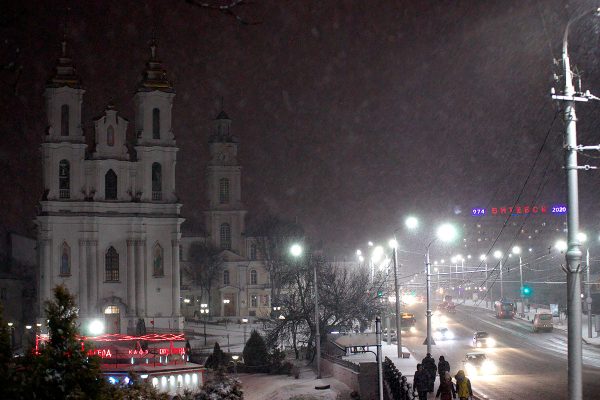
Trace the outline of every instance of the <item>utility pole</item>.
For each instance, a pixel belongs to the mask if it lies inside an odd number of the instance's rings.
[[[522,259],[520,254],[519,256],[519,261],[520,281],[520,287],[521,307],[521,314],[524,315],[524,305],[523,280],[522,263]]]
[[[592,338],[592,300],[591,293],[590,270],[589,247],[586,251],[586,273],[587,277],[586,282],[587,280],[586,291],[587,295],[586,296],[587,311],[588,325],[588,338]]]
[[[564,71],[565,86],[563,95],[556,95],[552,88],[552,97],[556,100],[564,101],[565,107],[564,111],[565,129],[564,143],[565,159],[565,169],[567,181],[567,233],[568,245],[566,255],[566,265],[565,270],[567,277],[568,333],[568,391],[570,400],[582,400],[582,335],[581,278],[581,262],[582,258],[581,245],[578,238],[579,226],[578,175],[578,169],[590,169],[596,167],[584,166],[579,167],[577,161],[577,152],[592,149],[598,150],[599,146],[577,146],[575,101],[586,101],[597,98],[589,93],[576,93],[572,80],[568,50],[568,35],[571,24],[577,20],[597,10],[593,8],[570,19],[566,26],[563,38],[562,58]]]
[[[398,270],[397,253],[397,242],[396,245],[392,247],[393,253],[394,281],[395,291],[395,295],[396,303],[395,301],[396,321],[397,343],[397,354],[398,358],[402,358],[402,345],[401,324],[400,303],[401,299],[400,298],[397,268]],[[391,332],[388,332],[388,337],[391,337]]]
[[[433,241],[426,247],[426,288],[427,308],[426,312],[427,324],[426,328],[427,330],[427,336],[424,343],[427,348],[427,353],[431,353],[431,346],[436,344],[432,337],[431,328],[431,318],[432,314],[431,305],[431,282],[430,259],[429,248]]]
[[[503,269],[502,260],[501,258],[499,263],[500,279],[500,300],[504,299],[503,284]]]

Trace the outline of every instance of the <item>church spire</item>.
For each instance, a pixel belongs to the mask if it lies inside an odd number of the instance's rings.
[[[146,68],[143,73],[142,79],[138,87],[138,91],[151,91],[158,90],[168,92],[174,92],[172,83],[168,80],[166,70],[163,69],[161,61],[157,58],[157,39],[153,36],[150,42],[150,58],[146,64]]]
[[[57,61],[54,75],[49,80],[46,87],[61,87],[66,86],[74,88],[81,88],[81,82],[76,72],[76,70],[71,58],[68,56],[67,49],[67,38],[66,31],[64,31],[61,43],[61,54]]]

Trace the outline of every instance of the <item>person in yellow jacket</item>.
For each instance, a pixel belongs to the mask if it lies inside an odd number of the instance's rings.
[[[456,391],[460,400],[467,400],[472,399],[473,394],[470,380],[465,375],[464,370],[459,370],[455,376],[456,382]]]

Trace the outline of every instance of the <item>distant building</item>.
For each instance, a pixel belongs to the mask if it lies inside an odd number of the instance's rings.
[[[237,158],[238,154],[239,140],[231,133],[231,121],[225,112],[221,111],[214,122],[214,131],[209,140],[210,159],[207,166],[208,208],[205,213],[205,236],[187,236],[182,239],[182,268],[188,270],[194,267],[191,251],[194,244],[208,243],[222,250],[223,267],[213,283],[211,290],[210,303],[206,291],[183,274],[183,314],[189,318],[199,318],[203,316],[202,309],[209,309],[209,316],[230,317],[267,317],[271,311],[269,275],[265,268],[258,251],[256,238],[246,236],[245,218],[247,211],[242,201],[241,190],[241,168]]]
[[[175,168],[178,149],[171,127],[171,114],[175,92],[156,54],[156,46],[152,44],[150,57],[134,96],[135,108],[135,141],[129,144],[125,138],[129,123],[109,104],[101,115],[94,120],[94,138],[92,146],[88,146],[82,127],[82,106],[85,93],[64,42],[55,72],[45,87],[48,127],[42,145],[44,195],[41,200],[36,222],[38,228],[39,282],[39,304],[52,297],[52,288],[62,283],[77,297],[82,325],[93,318],[104,318],[107,332],[124,333],[135,331],[142,323],[149,327],[181,330],[183,322],[180,310],[180,270],[179,261],[181,210],[175,190]],[[39,316],[44,315],[40,305]]]

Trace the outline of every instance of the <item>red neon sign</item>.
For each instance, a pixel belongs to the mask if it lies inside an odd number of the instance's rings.
[[[492,207],[491,210],[491,214],[494,215],[520,214],[547,214],[548,210],[547,206],[543,205],[539,206],[527,206],[529,205],[524,206],[516,205],[518,206]]]

